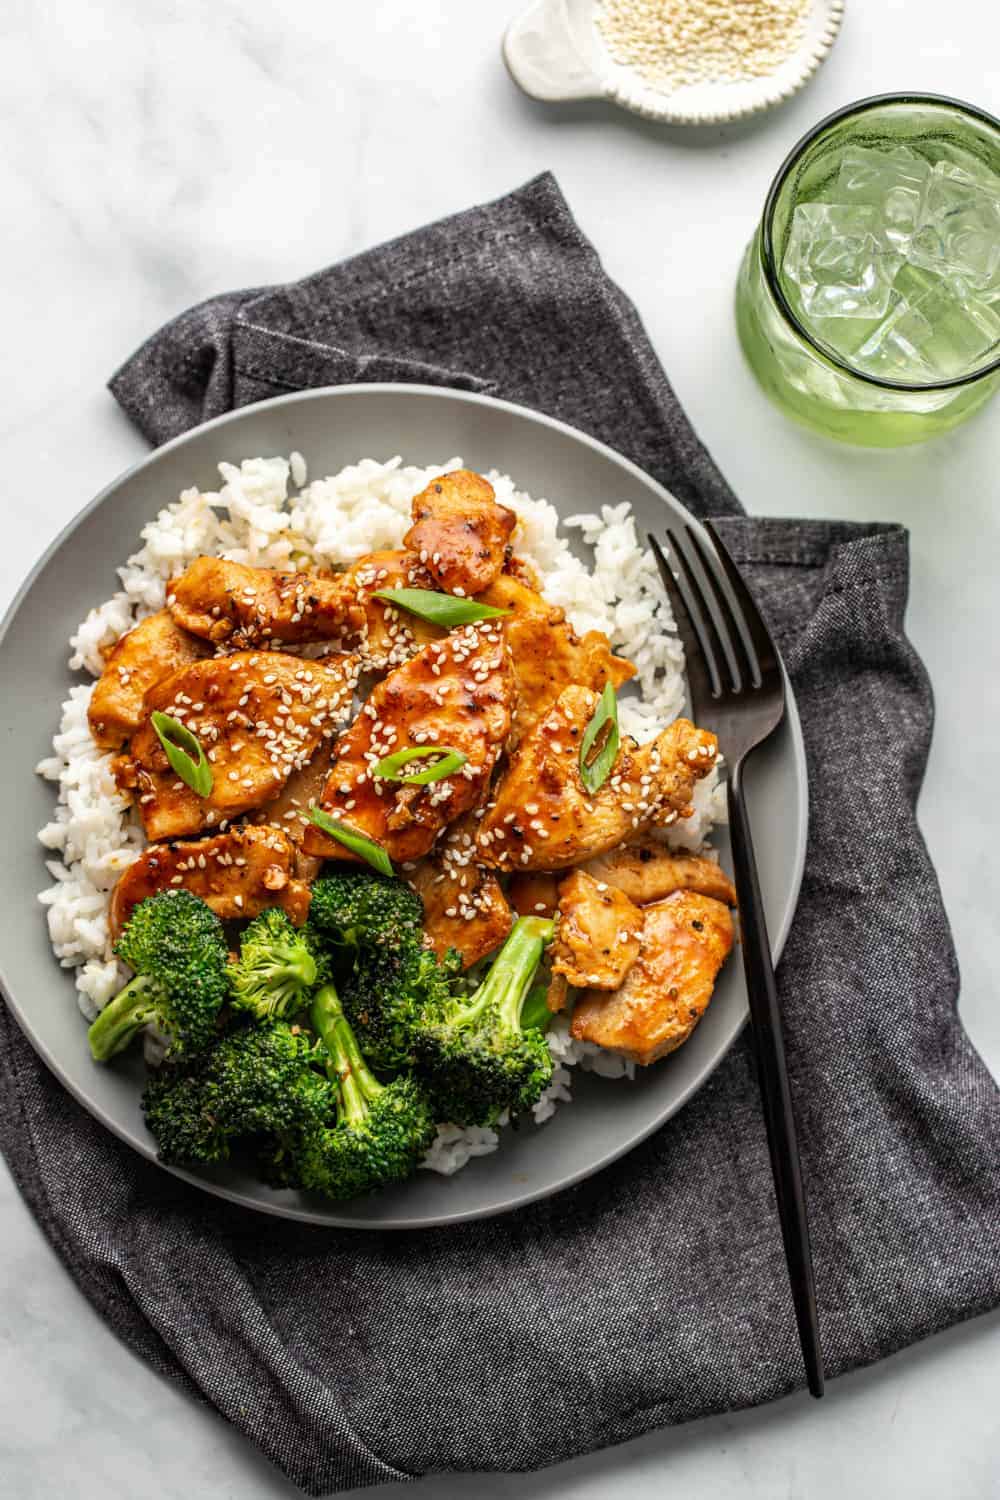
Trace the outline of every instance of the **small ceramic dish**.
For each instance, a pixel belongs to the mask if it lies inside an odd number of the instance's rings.
[[[678,125],[718,124],[751,116],[784,101],[804,85],[825,58],[838,34],[845,0],[812,0],[799,47],[774,72],[762,77],[733,82],[699,82],[665,91],[665,87],[652,85],[635,70],[613,60],[594,21],[601,0],[534,0],[533,5],[510,25],[503,40],[503,57],[514,81],[531,97],[548,102],[603,98],[644,117]]]

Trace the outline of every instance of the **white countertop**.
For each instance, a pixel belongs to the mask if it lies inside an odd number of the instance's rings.
[[[799,135],[825,113],[859,96],[901,87],[954,94],[995,109],[1000,98],[1000,12],[978,0],[852,0],[838,45],[814,82],[782,110],[742,126],[694,133],[652,126],[596,103],[546,108],[520,96],[499,62],[500,34],[519,0],[216,0],[59,0],[6,7],[0,60],[0,166],[6,267],[4,439],[8,536],[0,555],[0,608],[58,527],[145,448],[102,388],[113,368],[163,319],[217,290],[292,278],[451,211],[498,195],[550,167],[610,272],[635,300],[682,402],[750,512],[903,520],[912,529],[913,577],[909,630],[935,682],[939,719],[920,813],[953,924],[963,973],[962,1015],[976,1045],[1000,1074],[1000,1025],[994,943],[1000,887],[985,854],[984,825],[994,828],[1000,732],[997,579],[1000,544],[1000,401],[966,428],[923,448],[882,453],[836,447],[795,428],[768,404],[741,363],[730,312],[735,269],[775,168]],[[537,1475],[475,1479],[482,1497],[700,1495],[829,1500],[845,1495],[980,1500],[1000,1493],[1000,1317],[991,1316],[836,1384],[822,1404],[804,1398],[671,1431]],[[61,1491],[102,1500],[258,1500],[295,1493],[221,1421],[177,1395],[115,1341],[55,1260],[0,1164],[0,1491],[16,1500],[41,1500]],[[466,1494],[468,1479],[425,1480],[426,1500]]]

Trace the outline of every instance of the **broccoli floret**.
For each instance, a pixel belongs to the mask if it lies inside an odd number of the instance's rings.
[[[304,1133],[293,1162],[302,1186],[335,1199],[351,1198],[411,1176],[434,1137],[435,1126],[428,1100],[416,1079],[404,1075],[383,1086],[367,1066],[333,985],[325,985],[312,1002],[311,1021],[326,1047],[328,1072],[337,1090],[336,1124]]]
[[[228,1160],[233,1143],[242,1138],[267,1139],[270,1154],[277,1158],[290,1140],[319,1127],[332,1116],[336,1095],[329,1081],[313,1064],[322,1063],[325,1053],[309,1033],[281,1021],[268,1026],[243,1026],[224,1035],[209,1052],[189,1066],[167,1063],[148,1084],[142,1100],[147,1126],[156,1139],[161,1159],[168,1163],[214,1163]]]
[[[462,967],[458,955],[449,955],[442,963],[423,944],[423,907],[420,898],[404,881],[372,873],[336,873],[324,876],[313,887],[309,924],[323,939],[340,947],[346,961],[340,970],[343,1007],[371,1066],[387,1074],[406,1068],[412,1060],[412,1028],[426,1006],[447,1000],[452,980]]]
[[[195,1054],[209,1045],[216,1033],[216,1018],[228,994],[227,949],[221,921],[203,901],[181,889],[158,893],[137,904],[114,951],[135,971],[135,976],[103,1009],[88,1031],[93,1058],[103,1062],[124,1049],[141,1028],[154,1022],[168,1039],[170,1053],[177,1057]]]
[[[241,939],[239,961],[230,968],[231,1003],[236,1010],[247,1012],[263,1021],[289,1017],[306,1005],[312,990],[326,978],[328,965],[319,943],[310,931],[296,929],[281,908],[268,908],[249,923]]]
[[[462,1125],[491,1125],[505,1109],[514,1116],[532,1107],[552,1078],[553,1062],[542,1030],[524,1028],[522,1010],[546,943],[552,938],[553,921],[537,917],[519,918],[481,985],[467,998],[454,997],[432,1009],[415,1023],[413,1039],[418,1071],[426,1078],[438,1108],[438,1117]]]
[[[338,872],[325,875],[313,885],[309,922],[330,942],[353,946],[379,944],[409,936],[420,939],[424,910],[420,898],[404,881],[372,872]]]
[[[407,934],[382,947],[362,950],[343,987],[343,1007],[372,1066],[387,1074],[407,1068],[412,1062],[414,1029],[427,1009],[442,1005],[450,998],[452,982],[462,967],[456,954],[439,961],[433,951],[423,947],[420,938]]]

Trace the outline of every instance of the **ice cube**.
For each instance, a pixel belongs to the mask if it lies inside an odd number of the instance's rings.
[[[960,168],[975,180],[986,190],[1000,197],[1000,180],[988,164],[970,150],[946,139],[934,140],[933,147],[934,153],[938,161]]]
[[[935,379],[935,371],[920,351],[932,330],[918,310],[901,301],[894,306],[880,325],[854,355],[852,362],[863,372],[891,380],[929,384]]]
[[[803,310],[812,318],[882,318],[889,306],[892,281],[902,262],[900,255],[886,249],[878,238],[879,214],[875,206],[808,203],[795,207],[781,273],[798,287]]]
[[[887,378],[924,384],[969,374],[1000,350],[1000,317],[963,281],[943,278],[909,264],[900,270],[893,293],[896,299],[888,315],[857,352],[853,360],[861,370]]]
[[[922,201],[932,170],[925,159],[906,147],[897,147],[888,151],[850,145],[841,160],[836,191],[839,200],[847,204],[866,204],[880,209],[879,233],[887,248],[904,250],[918,223]]]
[[[985,178],[975,177],[961,167],[942,161],[935,166],[925,196],[920,222],[907,251],[910,262],[943,275],[958,276],[976,291],[994,290],[1000,281],[1000,179],[995,179],[995,189],[984,187]]]

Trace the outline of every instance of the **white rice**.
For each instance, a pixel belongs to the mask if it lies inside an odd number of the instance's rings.
[[[140,549],[119,569],[120,591],[90,612],[71,640],[70,668],[98,676],[103,666],[102,652],[142,618],[164,606],[166,583],[200,554],[216,554],[255,566],[345,565],[372,551],[399,547],[410,522],[410,502],[432,479],[462,465],[458,457],[428,469],[366,459],[310,484],[302,454],[262,459],[219,465],[222,484],[218,492],[186,491],[143,528]],[[576,630],[600,629],[638,667],[637,677],[620,701],[622,730],[646,741],[683,711],[683,653],[650,554],[639,545],[629,504],[603,506],[599,514],[567,518],[593,556],[588,566],[572,553],[553,505],[517,490],[510,476],[489,474],[499,500],[519,515],[515,548],[537,568],[546,597],[563,608]],[[86,713],[93,683],[71,688],[51,755],[37,769],[60,788],[54,818],[38,835],[53,857],[45,863],[54,883],[41,894],[54,951],[62,966],[74,969],[80,1007],[90,1020],[120,987],[126,972],[111,953],[108,916],[111,889],[145,844],[140,824],[113,782],[110,755],[97,750],[90,736]],[[571,1068],[578,1065],[609,1077],[632,1076],[632,1065],[589,1044],[572,1041],[564,1017],[557,1017],[548,1034],[556,1069],[551,1086],[533,1109],[539,1124],[570,1098]],[[423,1165],[447,1175],[498,1146],[497,1131],[443,1125]],[[694,817],[670,830],[669,841],[679,847],[701,848],[712,825],[724,816],[716,773],[698,784]]]

